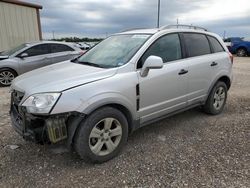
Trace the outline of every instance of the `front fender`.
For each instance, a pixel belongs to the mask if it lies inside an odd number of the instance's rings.
[[[77,111],[85,114],[89,114],[95,110],[103,106],[112,104],[116,104],[121,105],[127,109],[131,114],[131,115],[134,120],[137,119],[136,107],[134,103],[133,105],[130,100],[125,96],[120,93],[110,92],[106,92],[108,93],[97,94],[99,95],[94,96],[87,101],[82,104],[77,110]]]

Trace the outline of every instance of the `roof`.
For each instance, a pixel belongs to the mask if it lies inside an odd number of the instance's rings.
[[[17,0],[0,0],[0,2],[3,2],[12,4],[16,4],[17,5],[29,7],[38,9],[42,9],[42,6],[37,4],[30,3]]]

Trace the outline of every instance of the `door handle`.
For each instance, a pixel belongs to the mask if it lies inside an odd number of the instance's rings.
[[[212,62],[210,66],[215,66],[219,64],[215,62]]]
[[[188,73],[188,70],[183,69],[182,68],[178,74],[181,75]]]

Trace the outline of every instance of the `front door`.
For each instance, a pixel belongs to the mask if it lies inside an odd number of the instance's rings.
[[[154,42],[143,55],[138,63],[139,68],[143,66],[143,62],[151,55],[160,56],[163,60],[164,64],[163,68],[159,69],[151,69],[146,77],[142,77],[140,74],[140,70],[138,70],[139,84],[140,93],[139,114],[141,119],[141,123],[151,120],[175,111],[186,107],[187,103],[187,96],[188,70],[187,66],[182,58],[182,52],[179,38],[178,34],[167,34]]]
[[[23,73],[24,73],[41,67],[49,65],[51,62],[50,54],[50,50],[48,44],[39,44],[28,49],[21,53],[27,53],[28,56],[23,58],[19,58],[19,66],[22,74]]]

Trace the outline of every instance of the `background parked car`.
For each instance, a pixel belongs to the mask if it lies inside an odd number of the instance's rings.
[[[81,42],[77,43],[82,50],[87,50],[91,48],[92,47],[88,44],[84,42]]]
[[[19,75],[32,70],[38,68],[56,63],[67,60],[72,59],[78,56],[84,52],[75,45],[68,43],[57,42],[47,41],[43,41],[41,42],[26,43],[7,51],[0,53],[0,86],[9,86],[14,78]]]
[[[231,37],[231,38],[224,39],[224,41],[226,44],[230,52],[234,54],[238,54],[236,55],[242,57],[249,55],[250,55],[250,38]]]

